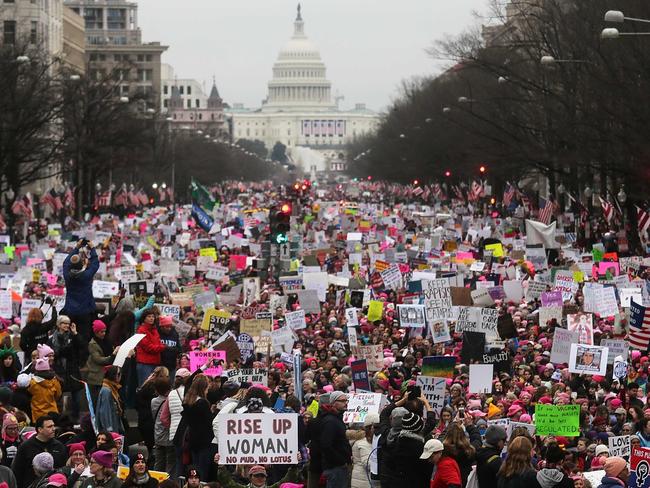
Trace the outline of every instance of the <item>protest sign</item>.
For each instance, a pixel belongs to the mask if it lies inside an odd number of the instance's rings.
[[[358,317],[356,308],[346,308],[345,310],[345,314],[347,325],[348,327],[352,327],[360,325],[359,324]]]
[[[569,301],[573,299],[574,295],[578,289],[578,283],[574,281],[573,272],[571,271],[561,270],[556,272],[555,277],[554,289],[561,292],[562,300],[565,301]]]
[[[352,378],[354,386],[356,391],[371,391],[367,366],[367,362],[364,358],[360,360],[354,361],[350,364],[351,368]]]
[[[492,388],[492,380],[494,368],[494,364],[471,364],[469,367],[469,393],[489,393]]]
[[[474,305],[479,306],[490,306],[494,304],[494,300],[491,296],[487,287],[485,288],[480,288],[471,291],[471,297]]]
[[[302,276],[281,276],[279,279],[282,288],[285,294],[289,293],[293,291],[303,289],[303,280]]]
[[[201,326],[203,330],[207,331],[209,340],[212,341],[218,339],[227,329],[230,323],[231,314],[229,312],[222,310],[218,310],[214,308],[209,308],[205,313]]]
[[[168,304],[156,303],[153,305],[160,310],[161,315],[166,316],[171,316],[180,321],[180,306],[178,305]]]
[[[384,356],[383,351],[383,346],[380,344],[376,345],[357,346],[357,355],[359,359],[366,359],[368,371],[380,371],[383,367]]]
[[[543,436],[550,435],[570,437],[580,436],[579,423],[580,405],[554,405],[537,403],[535,410],[535,425],[537,435]]]
[[[621,361],[627,361],[629,350],[629,344],[626,340],[620,339],[601,339],[600,346],[607,347],[609,351],[608,356],[608,364],[613,364],[616,357],[621,355]]]
[[[498,333],[497,329],[498,319],[498,310],[490,308],[480,308],[480,323],[479,327],[478,332],[482,332],[486,334],[486,339],[492,339],[490,338],[498,339]]]
[[[547,288],[547,284],[543,282],[539,281],[528,281],[527,284],[528,284],[525,297],[526,301],[529,302],[533,300],[541,298],[542,293],[546,292]]]
[[[450,285],[448,279],[437,279],[433,280],[422,280],[422,289],[424,296],[424,305],[426,309],[426,313],[427,319],[431,322],[441,319],[447,319],[452,317],[451,313],[452,301]]]
[[[569,365],[569,370],[571,373],[584,374],[588,374],[605,376],[607,367],[608,355],[608,348],[599,346],[591,346],[573,343],[571,345]]]
[[[631,448],[630,437],[631,436],[627,435],[622,436],[608,437],[609,456],[611,457],[615,456],[622,457],[626,457],[630,455]]]
[[[114,282],[97,280],[93,280],[92,285],[93,298],[104,298],[111,297],[119,293],[119,282]]]
[[[628,487],[633,488],[650,488],[650,448],[644,448],[635,446],[632,450],[629,463],[630,465],[629,472]]]
[[[235,369],[224,371],[229,381],[234,381],[240,384],[247,383],[250,385],[255,384],[261,384],[265,386],[268,384],[268,369],[264,368],[245,368],[241,369]]]
[[[371,300],[369,304],[367,316],[369,322],[373,322],[381,320],[383,313],[384,302],[376,300]]]
[[[444,405],[446,390],[446,379],[420,375],[416,379],[416,385],[421,388],[422,393],[428,401],[433,411],[434,411],[438,417]]]
[[[321,311],[319,298],[316,290],[309,289],[311,290],[297,290],[298,299],[300,306],[304,313],[308,313],[317,314]]]
[[[457,306],[458,313],[458,317],[456,321],[455,330],[458,332],[479,332],[479,322],[481,319],[481,308],[466,306]]]
[[[430,329],[434,345],[435,344],[446,342],[451,340],[451,336],[450,334],[449,327],[446,320],[441,320],[434,321],[434,322],[430,324]]]
[[[145,334],[135,334],[128,338],[120,347],[120,349],[115,356],[113,364],[114,366],[123,367],[126,359],[128,355],[138,344],[145,336]]]
[[[348,395],[349,399],[347,409],[343,415],[343,422],[347,424],[363,424],[365,418],[368,413],[374,413],[379,414],[382,401],[382,393],[353,393]]]
[[[262,319],[242,319],[240,322],[240,333],[245,333],[254,338],[261,336],[263,331],[270,332],[271,330],[271,326],[268,320]]]
[[[160,483],[169,479],[170,474],[166,472],[151,470],[146,470],[150,477],[156,480]],[[127,478],[130,472],[130,468],[126,466],[121,465],[117,467],[117,472],[116,474],[117,478],[123,481]],[[92,476],[89,470],[87,476],[82,472],[82,476],[87,477]]]
[[[298,435],[298,414],[252,414],[248,413],[224,415],[218,417],[218,426],[220,435],[218,441],[221,458],[220,463],[225,465],[282,464],[297,464],[299,460]]]
[[[571,343],[577,343],[578,339],[578,335],[577,332],[569,331],[563,328],[557,327],[554,332],[553,344],[551,351],[551,362],[556,364],[565,363],[569,364]]]
[[[579,342],[586,345],[593,345],[593,316],[588,313],[581,313],[577,314],[571,314],[567,315],[567,329],[577,333]]]
[[[423,358],[422,363],[422,375],[434,377],[439,377],[447,379],[449,378],[453,378],[456,361],[456,357],[452,356],[428,356]]]
[[[13,309],[11,291],[9,290],[2,290],[0,293],[0,317],[8,319],[11,319],[13,315]]]
[[[610,286],[602,286],[604,287],[594,289],[595,312],[599,314],[602,317],[608,317],[616,315],[618,312],[618,301],[617,301],[614,287]]]
[[[292,330],[300,330],[305,328],[306,326],[305,311],[301,309],[293,312],[288,312],[284,314],[286,325]]]
[[[563,305],[563,299],[561,291],[550,291],[548,292],[543,292],[540,297],[541,305],[545,307],[553,307],[551,306],[562,307]]]
[[[253,356],[255,347],[254,344],[254,339],[250,335],[245,333],[241,333],[237,338],[236,342],[238,349],[239,347],[242,362],[245,363]]]
[[[294,331],[289,327],[285,326],[271,331],[271,335],[272,339],[272,344],[275,352],[289,352],[292,350],[295,340]]]
[[[557,306],[550,307],[539,307],[539,324],[549,325],[552,320],[555,320],[556,324],[560,325],[562,321],[563,311],[563,307]]]
[[[398,312],[400,324],[401,327],[425,327],[425,305],[402,305],[401,303],[398,307]]]
[[[213,366],[205,370],[204,373],[209,376],[220,376],[223,370],[223,366],[226,361],[226,355],[225,351],[219,350],[207,350],[203,351],[189,351],[190,367],[190,371],[193,372],[205,364],[211,361],[214,361]]]

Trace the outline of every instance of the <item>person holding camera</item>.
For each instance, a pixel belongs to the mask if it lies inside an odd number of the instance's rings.
[[[61,314],[67,315],[76,324],[79,333],[84,339],[87,344],[91,337],[91,328],[96,312],[96,304],[93,296],[92,285],[94,277],[99,268],[99,261],[96,251],[92,242],[85,239],[78,241],[76,246],[68,255],[63,263],[63,273],[66,290],[66,300]]]

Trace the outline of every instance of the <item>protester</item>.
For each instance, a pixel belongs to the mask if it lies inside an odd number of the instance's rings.
[[[173,443],[170,439],[169,424],[165,426],[161,418],[163,406],[167,401],[171,386],[168,377],[160,377],[155,380],[154,386],[157,396],[151,400],[151,410],[154,421],[154,453],[155,459],[154,470],[164,472],[171,473],[175,472],[176,455]]]
[[[121,387],[120,380],[120,369],[116,366],[111,366],[106,369],[104,376],[103,384],[98,397],[96,409],[97,428],[101,430],[105,430],[111,433],[125,434],[125,429],[122,419],[124,415],[124,407],[119,392]]]
[[[84,239],[77,242],[76,246],[68,255],[63,263],[63,275],[66,287],[66,300],[62,312],[78,325],[80,334],[88,341],[91,335],[91,325],[95,316],[96,306],[92,290],[93,279],[99,268],[100,263],[93,243]]]
[[[44,488],[48,485],[49,477],[54,474],[54,457],[48,452],[41,452],[32,459],[32,467],[35,477],[34,481],[30,486],[34,488]]]
[[[157,366],[161,364],[161,354],[167,347],[161,342],[159,332],[155,325],[156,319],[156,315],[153,309],[147,309],[142,314],[142,322],[137,331],[138,334],[144,334],[144,338],[139,342],[136,348],[136,367],[138,380],[140,384],[144,383]]]
[[[202,479],[208,479],[214,455],[212,451],[212,441],[213,437],[212,424],[213,416],[210,405],[206,397],[209,385],[208,376],[199,373],[193,380],[184,397],[182,417],[186,422],[188,446],[191,455],[192,463],[198,471]]]
[[[50,361],[47,356],[52,350],[47,346],[39,346],[39,354],[43,353],[46,357],[40,357],[36,360],[35,367],[35,371],[28,389],[31,395],[31,408],[32,418],[34,422],[39,418],[46,415],[59,413],[58,401],[62,394],[62,389],[61,384],[54,371],[51,370]]]
[[[351,464],[351,450],[345,434],[346,426],[341,419],[348,403],[348,397],[344,392],[336,391],[329,394],[329,403],[322,405],[324,413],[319,425],[321,431],[319,437],[319,446],[322,459],[323,474],[327,480],[327,488],[344,488],[349,485],[347,465]]]
[[[112,463],[113,457],[111,453],[106,451],[98,450],[90,455],[90,459],[89,468],[91,476],[82,482],[81,488],[121,488],[122,482],[116,475],[112,468]]]
[[[497,482],[497,477],[502,465],[501,453],[504,447],[507,436],[505,429],[501,426],[497,425],[490,425],[485,432],[484,446],[478,449],[476,453],[476,471],[479,488],[493,488]]]
[[[444,444],[437,439],[430,439],[425,444],[420,459],[425,460],[436,467],[434,476],[430,484],[430,488],[462,488],[460,470],[455,460],[451,457],[444,454]],[[385,486],[382,481],[382,488]]]
[[[54,371],[58,377],[63,379],[62,390],[64,394],[69,393],[71,401],[71,414],[75,419],[79,420],[83,389],[83,385],[80,380],[81,376],[80,370],[82,351],[87,348],[77,331],[76,324],[72,323],[69,317],[65,315],[60,315],[57,319],[57,328],[49,339],[48,344],[52,347],[54,354]]]
[[[31,309],[28,314],[25,326],[21,331],[20,342],[20,348],[24,353],[25,360],[28,364],[31,359],[32,354],[36,349],[38,344],[46,344],[48,340],[50,331],[54,328],[57,321],[57,315],[56,308],[52,306],[52,300],[47,298],[46,302],[53,317],[48,321],[43,323],[44,317],[43,311],[39,308]]]
[[[2,453],[2,465],[7,466],[11,466],[22,440],[19,435],[20,429],[16,416],[12,413],[5,413],[2,422],[1,441],[0,446]]]
[[[626,487],[628,484],[629,471],[627,463],[623,458],[616,456],[606,459],[604,466],[605,475],[602,479],[599,488],[609,488],[622,486]]]
[[[103,384],[104,374],[104,368],[112,364],[118,351],[120,346],[113,348],[106,338],[106,324],[100,320],[94,320],[92,326],[93,336],[88,345],[89,354],[86,367],[87,367],[86,381],[89,387],[93,404],[96,405]]]
[[[531,454],[534,447],[527,437],[521,436],[516,438],[508,445],[508,452],[505,460],[499,470],[497,488],[526,488],[535,485],[537,474],[531,463]]]
[[[170,316],[161,316],[159,319],[159,330],[160,342],[166,347],[161,353],[161,364],[167,368],[170,373],[170,377],[174,377],[178,359],[182,352],[182,346],[179,335],[173,325],[173,318]]]
[[[351,488],[364,488],[368,486],[369,470],[369,463],[372,450],[372,446],[374,434],[374,425],[379,423],[379,416],[376,414],[367,414],[364,419],[364,437],[355,441],[352,447],[352,463]]]
[[[127,488],[158,488],[158,480],[150,475],[148,471],[147,461],[143,453],[137,453],[132,458],[130,462],[130,469],[129,474],[122,484],[123,487]]]

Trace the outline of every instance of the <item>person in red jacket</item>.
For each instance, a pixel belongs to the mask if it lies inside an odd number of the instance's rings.
[[[436,472],[430,484],[430,488],[462,488],[460,468],[454,458],[445,454],[442,442],[436,439],[430,439],[425,444],[420,459],[426,460],[437,466]]]
[[[161,364],[161,352],[165,350],[166,346],[161,341],[160,336],[155,323],[157,317],[152,309],[147,309],[142,314],[142,324],[137,328],[137,333],[146,335],[138,344],[136,348],[136,368],[139,384],[143,384],[145,380],[149,377],[156,367]]]

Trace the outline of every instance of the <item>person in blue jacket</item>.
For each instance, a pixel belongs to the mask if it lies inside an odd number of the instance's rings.
[[[96,306],[92,289],[93,278],[99,268],[99,261],[96,251],[92,242],[83,239],[78,241],[76,247],[69,254],[63,262],[63,273],[66,289],[66,300],[62,313],[70,317],[71,321],[77,324],[78,333],[84,338],[86,343],[91,339],[91,332],[92,322],[96,317]],[[85,252],[81,252],[83,248]]]

